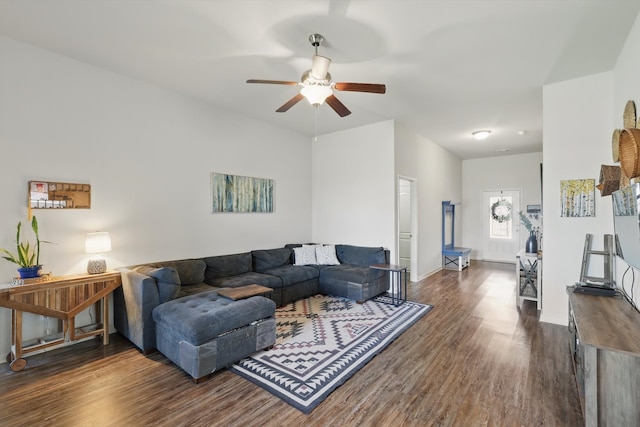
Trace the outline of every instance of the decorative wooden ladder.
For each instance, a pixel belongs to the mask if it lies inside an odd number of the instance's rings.
[[[592,236],[591,234],[586,234],[583,255],[580,277],[580,282],[597,285],[611,287],[614,281],[613,276],[614,255],[613,246],[613,236],[609,234],[604,234],[604,246],[603,250],[591,250]],[[594,255],[604,256],[604,277],[589,276],[589,269],[590,257]]]

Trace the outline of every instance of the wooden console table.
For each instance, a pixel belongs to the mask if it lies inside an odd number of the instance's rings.
[[[627,301],[620,297],[610,297],[576,294],[568,286],[569,306],[569,324],[572,335],[572,347],[576,380],[586,426],[640,426],[640,406],[637,401],[640,396],[640,315]]]
[[[21,371],[26,365],[26,360],[22,358],[23,354],[40,350],[67,342],[71,342],[92,336],[102,335],[104,345],[109,344],[108,295],[121,284],[121,274],[117,272],[108,272],[101,274],[92,274],[75,275],[38,279],[22,284],[5,285],[0,288],[0,307],[11,308],[12,316],[12,341],[11,352],[6,356],[12,371]],[[27,312],[59,319],[62,324],[62,336],[48,342],[44,342],[24,347],[22,340],[22,312]],[[75,316],[95,303],[96,319],[96,324],[90,327],[76,328],[75,323]]]

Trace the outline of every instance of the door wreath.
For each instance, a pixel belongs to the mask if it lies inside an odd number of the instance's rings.
[[[512,207],[511,203],[505,199],[501,199],[493,203],[491,207],[491,215],[493,220],[499,223],[503,223],[503,222],[511,220],[511,213]]]

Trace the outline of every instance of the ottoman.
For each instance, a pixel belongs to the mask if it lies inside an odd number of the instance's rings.
[[[208,291],[166,302],[156,307],[152,313],[156,328],[157,349],[173,362],[189,374],[196,381],[219,369],[226,367],[244,358],[257,351],[273,346],[276,338],[275,303],[270,299],[260,296],[234,301],[218,295],[216,291]]]

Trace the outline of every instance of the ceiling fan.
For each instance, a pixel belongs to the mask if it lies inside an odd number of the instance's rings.
[[[285,112],[304,98],[307,98],[311,105],[318,106],[326,102],[340,117],[344,117],[352,113],[345,105],[332,94],[334,90],[341,91],[362,92],[384,94],[387,87],[383,84],[336,82],[332,82],[331,75],[328,71],[331,59],[323,56],[318,55],[318,46],[323,42],[324,38],[321,34],[313,34],[308,37],[311,45],[315,47],[315,54],[312,59],[312,68],[303,73],[300,82],[290,81],[250,79],[246,83],[278,84],[280,85],[301,86],[300,92],[289,100],[276,110],[276,112]]]

